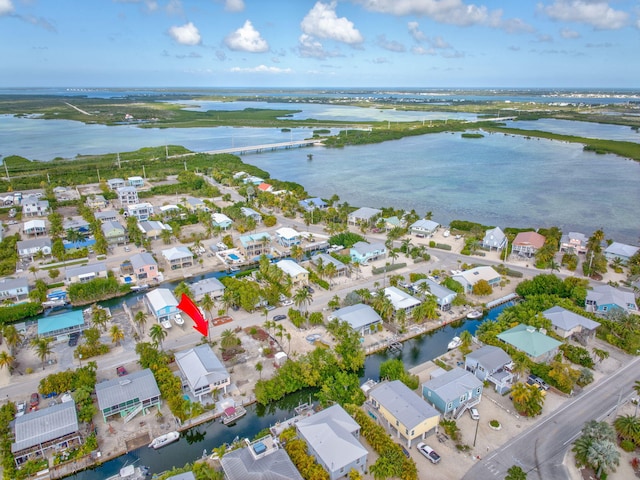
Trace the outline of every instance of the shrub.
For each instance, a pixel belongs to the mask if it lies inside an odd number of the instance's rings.
[[[491,427],[496,428],[500,427],[500,422],[494,419],[492,419],[489,423]]]
[[[631,452],[635,451],[636,446],[635,445],[631,440],[625,440],[627,439],[620,441],[620,447],[626,452]]]

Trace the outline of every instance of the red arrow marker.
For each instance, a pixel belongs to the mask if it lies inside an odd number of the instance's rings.
[[[184,294],[182,294],[181,301],[177,307],[192,318],[195,324],[193,328],[206,337],[208,336],[208,327],[209,329],[208,321],[204,318],[202,314],[191,298]]]

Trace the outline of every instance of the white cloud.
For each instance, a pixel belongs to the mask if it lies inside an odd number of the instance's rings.
[[[549,5],[538,4],[538,8],[551,18],[555,20],[588,24],[598,29],[606,30],[608,29],[612,30],[619,29],[627,25],[629,14],[620,10],[615,10],[609,6],[608,2],[603,0],[555,0],[555,4]]]
[[[167,13],[168,13],[172,15],[182,15],[183,13],[183,9],[182,5],[181,0],[169,0],[168,5],[167,3],[166,9]]]
[[[263,64],[256,67],[247,68],[235,67],[231,68],[230,72],[251,73],[257,73],[280,74],[285,74],[292,73],[292,70],[289,68],[284,69],[277,67],[270,67]]]
[[[117,4],[118,3],[136,3],[144,4],[149,12],[153,12],[157,11],[159,7],[157,1],[155,0],[115,0]]]
[[[197,28],[192,22],[190,22],[182,26],[174,26],[169,29],[169,35],[178,43],[184,45],[197,45],[201,43],[201,37]]]
[[[11,1],[12,0],[0,0],[0,16],[2,15],[6,15],[11,13],[14,11],[14,7]]]
[[[399,16],[415,15],[428,17],[440,23],[462,26],[479,25],[484,25],[495,28],[500,28],[510,33],[521,31],[533,31],[532,27],[519,19],[502,19],[503,10],[499,9],[490,11],[486,6],[465,3],[461,0],[354,0],[364,6],[367,10]]]
[[[245,9],[245,5],[243,0],[225,0],[225,10],[231,12],[240,12],[244,10]]]
[[[418,22],[408,22],[408,28],[409,32],[413,38],[417,43],[427,43],[431,48],[428,50],[429,52],[437,49],[442,50],[450,49],[453,47],[440,36],[431,37],[427,36],[424,32],[420,30]],[[412,52],[420,54],[424,54],[422,50],[418,49],[413,49]]]
[[[426,40],[426,35],[420,30],[418,22],[413,21],[408,23],[408,28],[409,32],[416,42],[421,42]]]
[[[360,32],[355,28],[353,23],[345,17],[338,18],[335,11],[337,4],[335,1],[328,4],[323,3],[319,1],[314,6],[307,14],[301,22],[301,28],[304,33],[310,36],[334,40],[352,45],[363,43],[363,38]]]
[[[424,47],[420,45],[415,45],[417,46],[413,46],[411,50],[413,54],[420,55],[436,55],[436,52],[432,49],[427,49]]]
[[[339,52],[335,50],[331,52],[326,50],[321,42],[311,36],[303,33],[299,38],[298,52],[301,57],[324,59],[332,57],[342,56]]]
[[[246,20],[243,26],[230,34],[225,38],[224,42],[227,47],[232,50],[256,53],[264,52],[269,50],[269,45],[261,36],[259,32],[255,29],[250,21]]]
[[[568,39],[573,39],[580,38],[580,33],[576,31],[572,30],[568,28],[563,28],[560,32],[560,34],[563,38]]]
[[[378,36],[376,40],[377,45],[386,50],[394,52],[405,52],[406,50],[404,45],[394,40],[387,40],[385,34]]]

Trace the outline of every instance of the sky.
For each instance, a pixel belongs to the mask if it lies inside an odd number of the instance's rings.
[[[640,0],[480,0],[476,3],[458,0],[7,0],[0,0],[0,87],[282,87],[549,88],[640,88]]]

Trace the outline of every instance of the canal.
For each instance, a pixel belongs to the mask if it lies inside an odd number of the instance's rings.
[[[200,459],[204,451],[211,453],[212,449],[226,443],[231,443],[236,438],[251,438],[260,431],[292,416],[293,409],[300,404],[313,399],[313,392],[304,391],[292,394],[281,400],[267,406],[253,405],[247,406],[247,414],[231,426],[226,426],[218,421],[208,422],[183,433],[179,441],[158,450],[142,447],[105,463],[97,468],[79,473],[66,478],[77,480],[99,480],[118,473],[120,468],[129,464],[144,465],[149,467],[152,473],[157,473]],[[368,379],[379,380],[379,364],[390,358],[401,358],[408,369],[444,354],[451,339],[465,330],[473,334],[483,321],[495,319],[509,304],[505,304],[489,311],[482,319],[454,322],[406,341],[401,352],[395,353],[381,352],[367,357],[361,378],[363,382]]]

